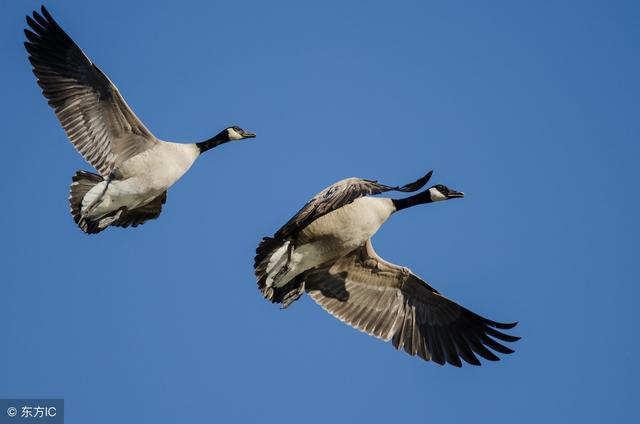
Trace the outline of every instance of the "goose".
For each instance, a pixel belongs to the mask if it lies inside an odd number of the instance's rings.
[[[167,197],[167,190],[180,179],[202,153],[227,142],[256,137],[256,135],[237,126],[230,126],[208,140],[189,144],[161,141],[150,132],[129,107],[114,84],[83,52],[50,15],[43,5],[40,14],[34,11],[32,16],[25,17],[29,28],[24,31],[28,40],[25,45],[37,82],[73,145],[86,161],[100,173],[77,171],[72,178],[69,198],[71,213],[75,222],[84,233],[95,234],[110,226],[135,227],[159,216]]]
[[[412,206],[463,197],[463,193],[438,184],[410,197],[398,199],[371,196],[391,191],[412,192],[420,190],[432,176],[431,171],[423,177],[402,187],[385,185],[373,180],[350,178],[339,181],[317,194],[272,237],[263,238],[256,251],[254,267],[259,289],[266,299],[287,308],[305,292],[328,313],[354,328],[385,341],[391,340],[395,348],[428,361],[460,367],[463,361],[473,365],[482,365],[476,354],[489,361],[496,361],[500,358],[489,349],[506,355],[514,351],[497,341],[514,342],[520,338],[498,331],[512,329],[518,323],[501,323],[484,318],[445,297],[423,280],[408,269],[385,261],[373,249],[371,238],[392,214]]]

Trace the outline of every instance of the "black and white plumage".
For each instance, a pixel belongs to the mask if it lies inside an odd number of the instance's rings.
[[[461,193],[439,184],[403,200],[369,196],[390,191],[410,192],[420,190],[432,176],[430,172],[416,182],[400,187],[386,186],[370,180],[351,178],[336,183],[315,196],[272,237],[264,238],[257,249],[254,266],[259,288],[265,298],[286,308],[306,291],[314,301],[335,317],[355,328],[386,341],[391,340],[396,348],[440,364],[448,363],[460,367],[463,360],[470,364],[481,365],[477,356],[493,361],[500,359],[490,350],[505,354],[514,352],[500,342],[514,342],[520,338],[499,331],[513,328],[517,323],[499,323],[480,316],[448,299],[406,268],[386,262],[374,252],[370,239],[385,221],[395,212],[415,205],[462,197]]]
[[[385,185],[373,180],[360,179],[355,177],[342,180],[328,187],[315,196],[293,217],[275,234],[276,238],[282,239],[290,236],[306,226],[318,218],[330,212],[350,203],[359,198],[368,195],[375,195],[390,191],[411,192],[418,190],[424,186],[429,180],[432,174],[432,170],[426,175],[414,182],[401,187],[393,187]]]
[[[227,128],[214,137],[204,142],[188,144],[161,141],[151,133],[128,106],[116,87],[109,79],[82,51],[62,29],[43,6],[40,14],[36,12],[26,18],[30,29],[24,29],[28,40],[25,44],[37,81],[73,145],[88,163],[98,170],[99,174],[78,171],[73,178],[69,200],[74,221],[87,233],[97,233],[111,225],[124,227],[140,225],[147,220],[157,218],[166,199],[166,192],[190,167],[202,152],[229,141],[255,137],[255,135],[236,126]]]

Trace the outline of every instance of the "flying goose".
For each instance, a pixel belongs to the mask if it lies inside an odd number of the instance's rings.
[[[228,127],[215,136],[203,142],[188,144],[161,141],[151,133],[128,106],[116,87],[109,79],[82,51],[62,29],[43,6],[40,14],[34,11],[32,17],[25,17],[30,28],[25,30],[27,41],[25,45],[37,81],[73,145],[86,161],[99,171],[100,175],[78,170],[72,179],[69,198],[72,215],[76,223],[85,232],[91,234],[100,232],[109,226],[135,227],[159,216],[167,195],[167,189],[180,179],[202,153],[226,142],[255,137],[254,133],[248,132],[237,126]]]
[[[386,341],[392,340],[393,346],[415,356],[441,364],[462,365],[461,359],[472,365],[481,365],[477,355],[493,362],[500,359],[487,348],[506,354],[514,352],[494,339],[512,343],[520,338],[497,331],[513,328],[517,323],[499,323],[480,316],[448,299],[408,269],[385,261],[376,254],[370,240],[383,223],[394,213],[415,205],[463,197],[462,193],[439,184],[407,198],[397,199],[370,196],[390,191],[413,192],[422,188],[432,176],[431,172],[416,181],[401,187],[387,186],[371,180],[351,178],[337,182],[316,195],[272,237],[263,238],[257,249],[254,266],[259,288],[265,298],[286,308],[306,291],[314,301],[336,318],[361,331]]]

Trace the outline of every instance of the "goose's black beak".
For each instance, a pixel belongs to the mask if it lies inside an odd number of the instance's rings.
[[[453,190],[449,190],[449,191],[446,195],[446,196],[448,199],[455,198],[462,198],[464,197],[464,193]]]
[[[252,132],[245,131],[243,134],[243,138],[255,138],[256,136],[256,134]]]

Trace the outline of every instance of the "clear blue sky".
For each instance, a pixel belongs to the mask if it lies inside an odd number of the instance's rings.
[[[37,86],[23,47],[24,15],[41,5],[37,1],[2,2],[0,17],[3,152],[0,158],[2,281],[0,285],[0,397],[64,397],[68,423],[285,422],[459,422],[524,423],[557,422],[637,422],[640,342],[637,337],[639,203],[637,197],[640,126],[640,5],[633,1],[352,2],[183,1],[177,2],[127,2],[48,1],[53,16],[117,85],[127,101],[156,136],[169,141],[201,141],[233,123],[258,133],[257,139],[224,146],[208,153],[173,189],[160,219],[133,230],[111,229],[95,237],[80,233],[68,212],[67,190],[76,169],[91,169],[72,148]],[[271,234],[311,196],[336,180],[356,175],[398,185],[414,180],[434,168],[434,180],[465,192],[465,199],[414,208],[392,218],[373,239],[377,252],[387,259],[410,268],[446,295],[490,319],[518,322],[516,353],[481,367],[442,367],[407,356],[336,321],[306,297],[284,312],[261,299],[251,270],[255,247],[262,236]]]

